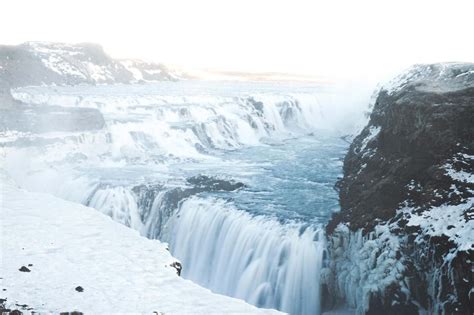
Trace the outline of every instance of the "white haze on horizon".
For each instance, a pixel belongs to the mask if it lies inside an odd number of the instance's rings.
[[[254,72],[275,72],[294,73],[319,77],[366,80],[371,82],[382,79],[415,63],[458,61],[474,61],[474,42],[472,38],[473,1],[309,1],[292,0],[254,1],[243,0],[215,1],[211,0],[191,1],[180,0],[166,1],[126,0],[120,1],[2,0],[2,18],[0,22],[0,44],[17,44],[27,41],[91,42],[100,43],[111,56],[119,58],[140,58],[188,69],[203,69]]]

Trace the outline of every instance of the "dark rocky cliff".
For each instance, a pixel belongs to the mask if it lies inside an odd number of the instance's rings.
[[[327,227],[332,258],[331,274],[326,294],[348,300],[349,293],[346,288],[352,284],[363,292],[364,305],[351,305],[358,308],[358,313],[375,314],[417,314],[424,310],[431,314],[472,314],[474,304],[472,264],[474,257],[474,64],[452,64],[417,65],[393,81],[391,85],[380,90],[368,124],[354,140],[344,161],[344,178],[337,184],[340,191],[341,212],[335,215]],[[364,271],[354,269],[341,280],[340,273],[351,264],[363,263],[371,260],[372,267]],[[380,269],[386,273],[384,285],[363,290],[373,284],[368,280]],[[356,254],[351,257],[337,250],[337,246],[350,250],[350,246],[358,248],[359,252],[366,250],[370,258]],[[383,259],[392,259],[391,265],[382,270]],[[369,242],[374,242],[378,245],[369,250]]]

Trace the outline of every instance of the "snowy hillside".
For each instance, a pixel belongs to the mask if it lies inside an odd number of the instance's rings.
[[[93,209],[59,199],[50,195],[30,192],[18,188],[5,172],[1,172],[1,236],[1,262],[2,268],[1,281],[2,297],[7,308],[44,312],[79,311],[89,313],[137,312],[150,314],[154,312],[219,314],[226,313],[257,313],[276,314],[276,311],[258,309],[239,300],[215,294],[177,275],[176,261],[168,252],[166,244],[140,237],[137,232],[117,223]]]
[[[28,42],[17,46],[0,46],[0,77],[13,87],[17,86],[51,84],[59,85],[88,84],[117,83],[152,82],[166,80],[175,80],[178,78],[172,74],[162,65],[137,61],[116,60],[107,55],[101,46],[87,43],[81,44],[71,44],[40,42]]]

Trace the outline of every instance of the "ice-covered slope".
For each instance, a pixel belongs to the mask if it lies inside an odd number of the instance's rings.
[[[179,277],[175,268],[171,266],[176,260],[167,251],[166,244],[140,237],[137,232],[122,225],[103,215],[94,209],[68,202],[46,194],[28,192],[19,188],[2,170],[0,174],[1,200],[1,285],[0,298],[7,299],[6,306],[43,312],[60,312],[76,310],[87,313],[151,313],[155,311],[174,314],[190,313],[211,314],[231,313],[235,314],[276,313],[276,311],[258,309],[239,300],[214,294],[207,290]]]

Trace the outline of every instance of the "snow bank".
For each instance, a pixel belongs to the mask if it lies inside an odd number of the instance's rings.
[[[214,313],[218,314],[227,313],[241,314],[258,313],[278,313],[272,310],[258,309],[239,300],[215,294],[179,277],[175,268],[170,266],[175,260],[167,250],[167,245],[155,240],[150,240],[139,236],[137,232],[120,224],[91,208],[62,200],[47,194],[29,192],[18,188],[15,184],[4,172],[0,172],[1,190],[1,257],[2,273],[1,278],[2,298],[7,298],[7,306],[13,306],[17,303],[41,312],[79,311],[87,313],[130,313],[151,313],[155,311],[167,313]],[[20,272],[23,265],[31,272]],[[83,288],[83,292],[78,292],[78,287]]]

